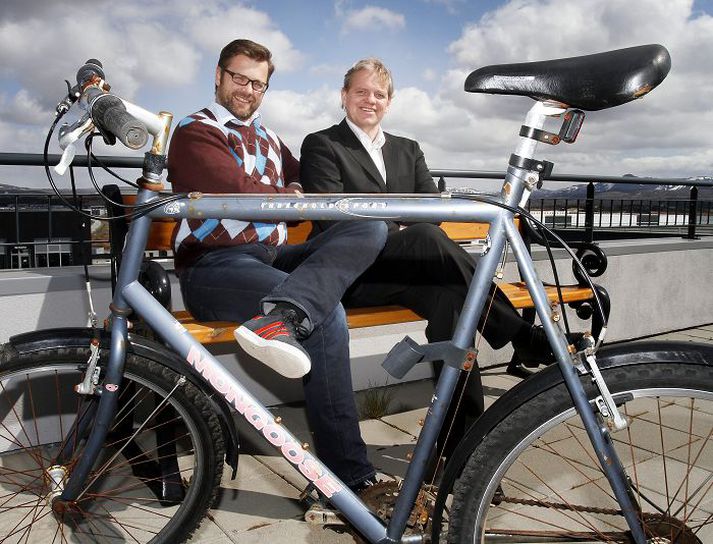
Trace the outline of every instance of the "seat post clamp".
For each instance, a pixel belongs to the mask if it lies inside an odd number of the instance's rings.
[[[547,161],[539,161],[534,159],[522,157],[516,154],[511,154],[509,162],[509,165],[513,167],[537,173],[539,178],[537,184],[537,188],[540,188],[543,180],[548,179],[552,172],[554,167],[554,163]]]

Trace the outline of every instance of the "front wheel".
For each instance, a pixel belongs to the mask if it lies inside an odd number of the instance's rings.
[[[455,486],[448,541],[452,543],[559,543],[606,542],[631,543],[627,526],[565,386],[560,382],[503,417],[474,450]],[[612,434],[613,442],[629,477],[649,543],[699,544],[713,541],[713,373],[707,365],[664,363],[645,363],[606,369],[602,373],[623,414],[631,420],[629,428]],[[582,378],[590,400],[598,395],[590,379]]]
[[[74,386],[83,380],[90,350],[83,348],[67,347],[42,349],[26,353],[17,353],[10,348],[2,352],[0,367],[0,507],[4,534],[1,542],[87,543],[92,542],[176,543],[184,541],[195,529],[214,500],[222,472],[223,440],[219,422],[204,395],[177,374],[153,361],[128,353],[119,396],[118,411],[107,438],[107,442],[76,503],[62,510],[53,503],[82,453],[85,440],[92,428],[98,398],[75,393]],[[102,351],[100,366],[109,355]]]

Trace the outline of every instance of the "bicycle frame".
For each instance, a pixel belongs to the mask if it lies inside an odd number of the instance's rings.
[[[373,515],[359,498],[311,453],[197,341],[137,281],[152,218],[235,218],[260,221],[329,220],[375,220],[488,222],[490,246],[479,262],[452,340],[456,348],[465,349],[470,347],[489,292],[489,287],[509,243],[526,282],[536,309],[578,411],[636,542],[642,544],[646,541],[622,466],[613,447],[607,430],[600,425],[580,383],[564,334],[552,319],[552,308],[510,211],[487,203],[453,199],[446,195],[428,197],[407,195],[378,196],[370,195],[194,195],[172,202],[132,221],[130,226],[111,310],[111,344],[104,385],[93,429],[82,457],[73,471],[61,496],[62,500],[73,501],[84,493],[87,478],[101,448],[115,414],[125,355],[128,329],[127,316],[133,308],[166,343],[199,372],[208,383],[299,471],[371,542],[421,542],[422,535],[403,536],[411,509],[416,498],[461,370],[445,364],[388,526]],[[509,166],[499,201],[511,208],[524,203],[538,178],[537,172]],[[527,127],[542,128],[547,117],[564,113],[563,109],[537,102],[527,115]],[[516,153],[523,158],[534,158],[537,142],[521,137]],[[157,198],[158,193],[142,187],[136,203],[143,204]]]

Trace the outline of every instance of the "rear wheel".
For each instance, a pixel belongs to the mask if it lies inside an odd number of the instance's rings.
[[[76,394],[73,387],[82,381],[90,350],[72,347],[47,349],[26,354],[5,353],[0,368],[0,512],[3,522],[4,542],[183,542],[195,529],[214,500],[222,473],[223,441],[219,423],[204,395],[176,373],[150,360],[128,354],[120,393],[119,408],[104,449],[88,478],[86,488],[74,505],[62,509],[52,505],[82,453],[85,439],[92,427],[97,397]],[[107,360],[103,352],[100,361]]]
[[[453,507],[450,514],[449,542],[467,543],[606,542],[630,543],[628,528],[598,461],[564,384],[560,383],[541,393],[512,412],[504,414],[500,422],[475,449],[454,489]],[[632,484],[635,496],[642,510],[641,515],[649,543],[699,544],[713,541],[713,374],[706,365],[648,363],[605,369],[603,374],[622,412],[632,420],[629,428],[612,434],[613,441]],[[589,379],[584,378],[587,393],[592,400],[597,394]]]

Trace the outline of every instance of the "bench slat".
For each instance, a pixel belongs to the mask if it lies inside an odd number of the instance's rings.
[[[351,329],[420,321],[422,318],[412,311],[398,306],[378,306],[380,307],[351,308],[347,310],[347,318],[348,324]],[[198,322],[186,311],[177,311],[172,314],[188,331],[192,335],[203,344],[215,344],[234,341],[233,331],[239,323],[221,321],[209,322]],[[513,283],[503,283],[498,285],[517,309],[529,308],[533,305],[532,300],[523,281]],[[591,292],[588,288],[578,287],[561,287],[564,303],[584,301],[592,299]],[[547,285],[546,290],[550,303],[558,300],[556,287]]]
[[[514,282],[512,283],[499,283],[498,287],[503,291],[515,308],[519,309],[532,308],[534,304],[524,282]],[[563,286],[561,289],[563,297],[563,301],[567,303],[584,301],[592,299],[592,292],[588,287],[572,286]],[[546,286],[546,290],[549,301],[553,303],[558,301],[557,287],[553,286]]]

